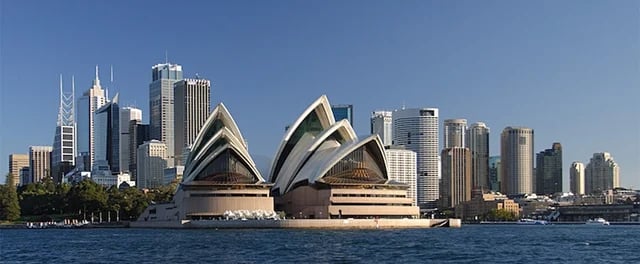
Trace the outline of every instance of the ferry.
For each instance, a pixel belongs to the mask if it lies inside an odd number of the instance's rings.
[[[549,223],[548,221],[544,220],[539,220],[524,218],[526,219],[522,219],[518,220],[517,224],[524,225],[548,225]]]
[[[604,219],[602,218],[597,218],[595,219],[591,219],[587,220],[586,224],[589,225],[610,225],[610,223]]]

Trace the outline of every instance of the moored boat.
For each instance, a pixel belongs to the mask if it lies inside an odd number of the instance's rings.
[[[595,219],[591,219],[587,220],[586,224],[589,225],[610,225],[610,223],[604,219],[602,218],[597,218]]]
[[[526,225],[545,225],[549,224],[548,221],[544,220],[540,220],[532,219],[524,218],[526,219],[522,219],[518,220],[517,224]]]

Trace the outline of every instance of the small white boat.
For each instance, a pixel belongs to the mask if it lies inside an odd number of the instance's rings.
[[[545,225],[549,224],[548,221],[544,220],[539,220],[524,218],[526,219],[522,219],[518,220],[517,224],[526,225]]]
[[[604,219],[602,218],[597,218],[595,219],[591,219],[587,220],[586,224],[589,225],[610,225],[610,223]]]

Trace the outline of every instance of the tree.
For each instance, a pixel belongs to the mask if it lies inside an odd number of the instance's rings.
[[[0,219],[5,220],[14,221],[20,218],[20,209],[16,187],[12,174],[6,174],[6,183],[4,186],[0,186]]]

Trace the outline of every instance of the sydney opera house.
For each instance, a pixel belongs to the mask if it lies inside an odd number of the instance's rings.
[[[335,121],[327,96],[321,96],[306,109],[287,131],[273,160],[270,183],[264,180],[248,152],[246,143],[233,119],[223,104],[219,104],[210,115],[191,147],[191,151],[186,159],[183,180],[179,186],[172,203],[153,205],[146,209],[138,221],[166,221],[206,219],[218,219],[228,211],[248,210],[277,211],[284,212],[288,218],[306,219],[369,218],[418,218],[420,209],[412,204],[412,200],[407,197],[407,185],[389,180],[386,159],[380,138],[376,134],[359,140],[347,119]]]
[[[253,211],[273,211],[274,202],[270,194],[271,184],[266,183],[248,152],[246,142],[242,136],[235,122],[224,105],[220,103],[210,115],[191,147],[191,151],[186,159],[183,179],[171,203],[154,205],[149,206],[140,217],[139,221],[168,221],[202,219],[215,219],[223,216],[225,212],[230,211],[248,210]]]
[[[412,201],[407,195],[407,185],[390,181],[388,177],[388,168],[384,151],[380,138],[376,134],[359,140],[348,120],[335,120],[327,97],[323,95],[309,106],[287,131],[274,158],[271,170],[272,194],[275,198],[276,211],[284,211],[289,217],[304,218],[365,218],[374,217],[395,218],[418,217],[420,208],[411,205]]]

